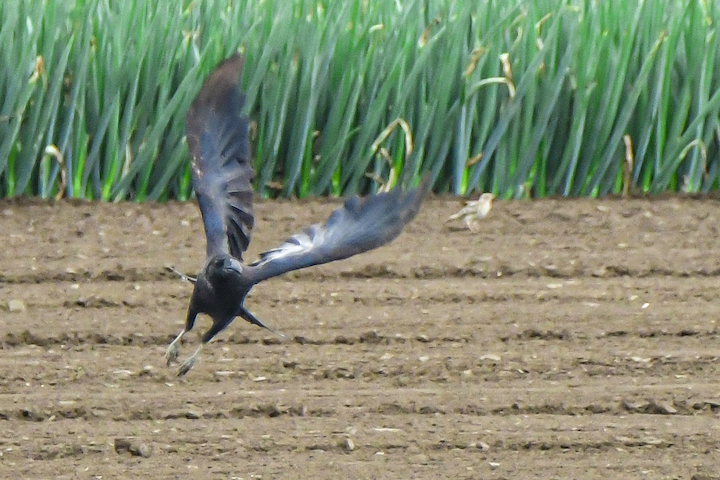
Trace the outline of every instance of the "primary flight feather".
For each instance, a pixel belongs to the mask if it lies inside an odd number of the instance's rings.
[[[168,365],[177,360],[182,337],[192,329],[198,314],[205,313],[212,318],[212,327],[203,335],[200,347],[180,365],[178,375],[185,375],[195,364],[204,345],[239,316],[251,323],[272,331],[244,307],[245,298],[255,284],[290,271],[346,258],[382,246],[397,237],[408,222],[417,214],[420,205],[429,190],[429,178],[425,177],[418,188],[404,193],[400,188],[363,199],[352,197],[332,213],[325,223],[313,225],[289,238],[278,247],[261,254],[258,260],[248,265],[243,263],[242,255],[249,245],[254,224],[252,186],[254,171],[250,161],[248,118],[240,114],[246,99],[237,86],[244,63],[242,57],[236,55],[219,64],[208,78],[191,106],[186,119],[187,144],[192,158],[192,180],[203,221],[207,242],[206,261],[196,280],[188,309],[185,326],[168,348],[166,355]]]

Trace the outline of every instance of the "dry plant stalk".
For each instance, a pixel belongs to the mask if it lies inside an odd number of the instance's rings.
[[[629,134],[624,134],[623,139],[625,146],[625,160],[623,164],[623,175],[622,198],[627,198],[628,196],[632,178],[631,177],[634,164],[634,157],[632,140]]]
[[[397,118],[386,127],[378,136],[371,146],[371,154],[380,153],[390,166],[389,179],[385,182],[376,175],[372,174],[365,174],[381,185],[379,192],[386,192],[390,190],[397,180],[398,174],[397,170],[393,164],[392,159],[388,151],[380,146],[389,136],[398,125],[402,128],[405,136],[405,152],[404,165],[408,164],[409,158],[413,151],[413,136],[408,122],[401,118]]]
[[[62,199],[66,191],[68,182],[68,175],[67,168],[64,157],[56,145],[52,144],[46,146],[44,154],[55,159],[60,168],[60,179],[58,187],[58,192],[55,198],[57,200]]]

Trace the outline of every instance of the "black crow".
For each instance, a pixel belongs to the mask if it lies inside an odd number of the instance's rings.
[[[405,193],[399,188],[361,200],[355,196],[345,201],[344,206],[333,211],[325,224],[316,224],[293,236],[276,248],[263,253],[257,261],[248,265],[243,263],[242,255],[249,245],[254,221],[251,183],[254,173],[250,160],[248,119],[240,113],[246,100],[237,87],[244,61],[242,57],[235,55],[221,63],[209,77],[191,106],[186,119],[187,144],[192,157],[192,182],[202,217],[207,241],[207,256],[204,266],[195,281],[184,328],[168,348],[166,355],[168,365],[177,360],[182,337],[192,329],[199,312],[212,317],[212,327],[203,335],[200,347],[180,365],[178,375],[183,376],[193,367],[202,348],[238,316],[251,323],[272,331],[244,307],[244,300],[253,286],[262,281],[289,271],[342,259],[379,247],[396,238],[408,222],[417,214],[421,202],[429,190],[429,178],[425,177],[418,188]]]

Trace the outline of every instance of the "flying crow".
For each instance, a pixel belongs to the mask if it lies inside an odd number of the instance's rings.
[[[235,55],[221,63],[209,77],[191,106],[186,119],[187,144],[191,155],[191,171],[193,186],[202,217],[207,241],[207,256],[204,266],[195,281],[184,328],[169,346],[166,355],[168,365],[176,361],[183,336],[192,329],[198,314],[205,313],[212,318],[212,327],[203,335],[200,347],[180,365],[178,375],[183,376],[194,366],[203,347],[238,316],[253,324],[271,330],[244,307],[244,300],[253,286],[262,281],[289,271],[342,259],[382,246],[397,237],[408,222],[417,214],[421,202],[429,190],[429,179],[425,177],[417,189],[405,192],[399,188],[361,200],[357,197],[348,198],[343,206],[333,211],[325,223],[313,225],[288,239],[277,248],[262,253],[257,261],[248,265],[243,262],[242,256],[249,244],[254,223],[252,185],[254,174],[250,159],[248,118],[240,114],[246,100],[237,87],[244,62],[242,57]]]

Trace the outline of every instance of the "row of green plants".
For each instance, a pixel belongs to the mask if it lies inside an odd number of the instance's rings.
[[[153,2],[149,0],[3,0],[0,9],[0,195],[67,196],[111,201],[185,199],[191,195],[188,155],[184,141],[184,117],[190,103],[215,64],[237,50],[247,57],[242,86],[247,93],[259,195],[339,195],[371,192],[398,182],[413,183],[426,171],[432,172],[435,191],[463,195],[486,190],[506,198],[557,196],[599,196],[613,193],[712,190],[718,187],[718,145],[720,102],[720,48],[717,27],[720,3],[703,0],[627,1],[478,0],[470,2],[450,0],[232,0]]]

